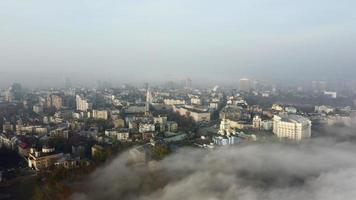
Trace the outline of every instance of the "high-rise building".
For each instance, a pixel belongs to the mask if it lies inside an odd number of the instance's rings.
[[[76,104],[77,110],[82,111],[86,111],[90,109],[91,109],[92,105],[88,100],[83,98],[82,96],[78,95],[76,95]]]
[[[58,94],[52,94],[47,97],[47,106],[49,107],[53,107],[57,110],[61,109],[61,108],[63,105],[63,101],[62,97]]]
[[[257,114],[253,119],[253,128],[258,130],[261,129],[262,125],[262,120]]]
[[[240,91],[249,92],[251,88],[251,84],[249,79],[245,78],[241,78],[243,79],[240,79],[239,83],[240,89]]]
[[[186,83],[185,88],[188,89],[192,89],[192,81],[189,77],[186,81]]]
[[[14,95],[12,91],[10,90],[6,90],[4,94],[6,94],[4,96],[4,100],[8,102],[12,102],[14,99]]]
[[[149,88],[147,88],[146,97],[146,106],[145,104],[146,108],[146,112],[149,112],[150,110],[150,105],[152,102],[152,96]]]
[[[312,81],[312,90],[315,92],[324,92],[326,89],[326,82],[324,81]]]
[[[291,139],[289,140],[299,141],[306,138],[310,138],[311,136],[311,122],[309,119],[299,115],[289,114],[283,114],[278,116],[276,115],[274,116],[273,121],[273,132],[278,138]]]
[[[67,77],[65,80],[65,88],[68,89],[72,88],[72,84],[71,79]]]

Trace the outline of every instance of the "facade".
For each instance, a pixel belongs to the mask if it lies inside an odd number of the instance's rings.
[[[261,129],[262,125],[262,120],[257,114],[253,119],[253,128],[258,130]]]
[[[219,102],[211,102],[210,101],[209,108],[217,110],[219,107]]]
[[[62,105],[63,105],[63,101],[61,96],[56,94],[51,94],[48,99],[48,103],[49,107],[53,107],[57,110],[61,109]]]
[[[6,132],[10,132],[14,131],[14,127],[13,124],[12,124],[9,122],[5,122],[3,125],[3,131]]]
[[[242,80],[241,78],[239,82],[240,90],[245,92],[249,92],[251,88],[251,84],[249,79],[243,78]]]
[[[54,149],[54,148],[43,147],[42,150],[43,151],[38,151],[32,148],[30,150],[28,161],[28,163],[29,167],[38,170],[43,170],[53,166],[58,160],[63,158],[65,154],[61,153],[56,153]]]
[[[97,119],[107,120],[108,118],[108,111],[106,110],[92,110],[91,115],[92,118]]]
[[[289,113],[290,114],[296,114],[297,113],[297,109],[294,107],[288,106],[286,107],[285,108],[285,112]]]
[[[177,99],[164,99],[164,104],[169,105],[182,105],[186,104],[186,101],[185,100]]]
[[[334,99],[338,98],[337,97],[337,92],[329,91],[324,91],[324,95]]]
[[[38,113],[36,114],[41,113],[43,112],[43,106],[38,104],[37,104],[33,106],[33,112]]]
[[[115,129],[111,130],[107,130],[105,131],[105,135],[115,139],[119,141],[125,141],[129,140],[129,130],[127,129]]]
[[[310,138],[311,136],[311,121],[303,116],[283,114],[278,116],[276,114],[273,119],[273,133],[279,138],[283,138],[292,140],[299,141],[305,138]]]
[[[85,99],[81,96],[80,95],[76,95],[76,106],[77,110],[82,111],[86,111],[90,109],[91,109],[92,105],[93,104],[89,103],[89,101]]]
[[[174,106],[173,109],[174,112],[178,112],[181,116],[190,117],[196,122],[201,122],[205,121],[207,122],[211,120],[211,113],[206,110],[198,109],[200,110],[184,106]]]
[[[284,110],[282,106],[277,104],[273,104],[272,106],[272,110],[274,111],[281,112]]]
[[[166,124],[166,128],[165,130],[169,132],[177,132],[178,130],[178,123],[173,121],[168,121]]]
[[[191,104],[196,105],[202,105],[202,101],[201,98],[194,96],[196,97],[192,97],[191,100]]]
[[[125,109],[125,113],[132,114],[145,113],[146,111],[146,104],[144,105],[135,105],[129,106]]]
[[[328,114],[334,112],[334,108],[328,106],[322,105],[320,106],[315,106],[315,112],[320,113],[324,113]]]
[[[141,165],[147,164],[151,159],[150,147],[146,143],[146,145],[139,146],[130,150],[129,153],[130,156],[130,160],[136,164]]]
[[[153,132],[155,131],[155,126],[154,124],[146,123],[140,123],[139,126],[139,131],[140,133]]]
[[[262,123],[263,130],[267,131],[271,131],[273,128],[273,121],[271,120],[264,120]]]
[[[244,141],[256,141],[256,136],[252,134],[253,135],[249,135],[242,133],[244,132],[238,132],[233,129],[230,125],[229,121],[227,119],[223,119],[220,124],[220,128],[217,135],[213,137],[213,143],[216,145],[221,146],[238,144]]]
[[[94,157],[100,155],[104,152],[104,148],[102,146],[98,145],[95,145],[91,147],[91,155]]]

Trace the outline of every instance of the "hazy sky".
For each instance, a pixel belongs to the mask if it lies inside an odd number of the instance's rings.
[[[31,81],[35,84],[42,84],[53,81],[62,81],[67,76],[73,79],[95,81],[99,79],[122,80],[154,79],[158,77],[166,79],[181,79],[187,77],[199,79],[209,78],[213,80],[230,79],[237,79],[243,76],[256,77],[266,76],[274,78],[285,76],[292,78],[297,75],[307,78],[315,76],[321,79],[334,76],[351,78],[356,72],[356,0],[301,0],[295,1],[277,0],[106,0],[0,0],[0,84],[15,81]]]

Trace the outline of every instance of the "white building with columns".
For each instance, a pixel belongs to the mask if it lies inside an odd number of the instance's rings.
[[[280,115],[275,115],[273,119],[273,132],[278,138],[299,141],[306,138],[310,138],[311,136],[311,125],[312,127],[311,121],[307,118],[299,115],[289,114],[282,114]]]

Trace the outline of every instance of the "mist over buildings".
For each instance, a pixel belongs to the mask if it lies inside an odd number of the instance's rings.
[[[159,0],[149,1],[72,1],[66,0],[58,2],[5,0],[0,2],[1,9],[0,14],[0,37],[1,41],[0,52],[0,85],[8,85],[13,82],[19,82],[34,87],[46,84],[56,86],[62,83],[65,77],[69,77],[76,83],[91,84],[97,80],[108,80],[114,82],[134,82],[162,80],[177,80],[189,77],[197,81],[212,80],[217,81],[228,81],[244,77],[285,80],[338,79],[352,79],[355,73],[356,27],[355,23],[356,15],[353,9],[356,5],[354,1],[343,0],[339,1],[326,0],[286,2],[281,0],[261,1],[233,1],[229,0],[219,1],[163,1]]]
[[[356,136],[351,130],[339,127],[323,133],[323,137],[311,139],[298,144],[272,143],[236,146],[217,149],[209,151],[201,149],[183,149],[159,162],[152,164],[150,168],[135,168],[127,166],[128,153],[123,153],[106,166],[93,173],[87,181],[85,191],[72,196],[72,199],[87,200],[116,199],[167,199],[171,200],[180,199],[236,199],[243,200],[264,199],[268,200],[279,199],[289,200],[306,199],[324,200],[347,199],[353,199],[356,194],[354,187],[356,180],[356,145],[350,138]],[[354,124],[348,128],[355,128]]]

